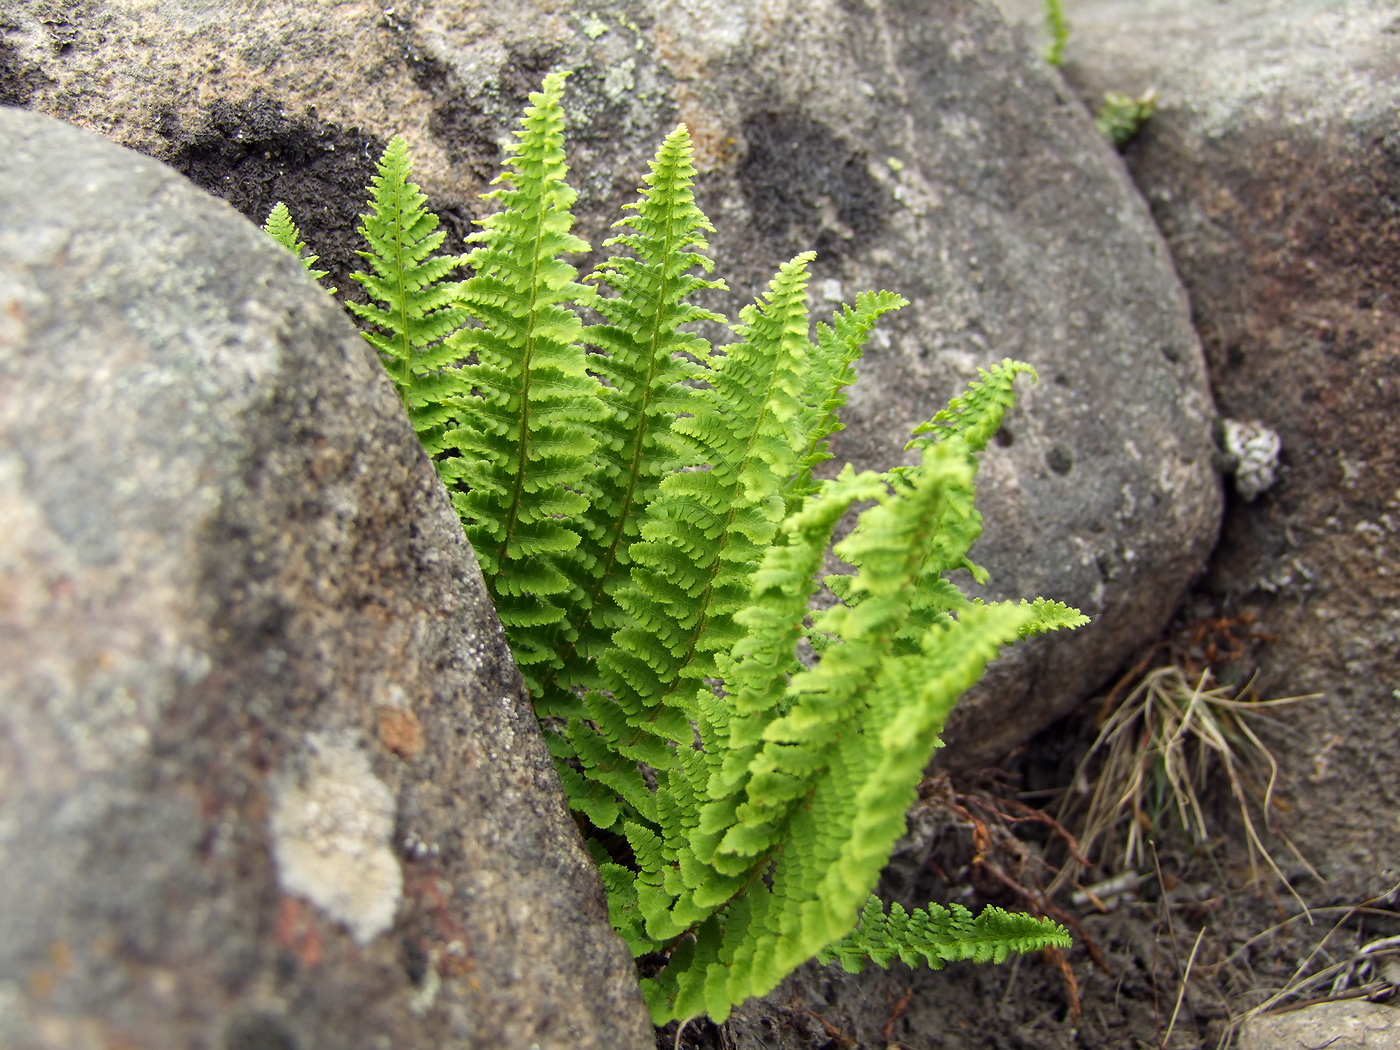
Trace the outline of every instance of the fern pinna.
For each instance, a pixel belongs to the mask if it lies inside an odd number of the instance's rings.
[[[596,829],[588,842],[608,892],[611,920],[635,955],[649,957],[643,988],[656,1022],[705,1013],[718,1020],[813,956],[857,970],[866,961],[1000,960],[1009,953],[1069,942],[1056,923],[988,908],[976,917],[958,907],[907,910],[871,896],[950,709],[1005,643],[1086,620],[1054,601],[985,604],[965,597],[948,574],[963,569],[986,578],[967,556],[982,524],[973,502],[977,457],[1001,423],[1023,363],[997,364],[912,436],[913,465],[818,479],[863,344],[884,315],[906,303],[888,291],[862,295],[811,334],[807,300],[810,252],[783,265],[764,294],[741,312],[734,342],[715,349],[687,326],[726,319],[690,301],[697,291],[723,288],[705,254],[710,225],[694,201],[692,147],[683,125],[664,140],[637,201],[605,246],[623,249],[582,282],[566,256],[589,250],[573,230],[563,146],[562,75],[552,74],[532,97],[472,252],[465,260],[432,255],[442,245],[397,139],[385,154],[364,226],[372,275],[356,275],[375,303],[358,309],[461,513],[543,724],[571,805]],[[839,520],[859,505],[867,507],[834,551],[854,571],[818,579]],[[823,581],[837,602],[813,612]],[[461,264],[471,273],[458,283],[443,280]],[[799,660],[804,640],[819,657]]]

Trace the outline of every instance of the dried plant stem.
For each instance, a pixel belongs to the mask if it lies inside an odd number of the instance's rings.
[[[1246,1019],[1264,1012],[1284,999],[1297,995],[1306,989],[1316,985],[1348,969],[1367,956],[1379,953],[1400,950],[1400,935],[1376,940],[1362,946],[1345,959],[1300,980],[1300,975],[1322,949],[1326,939],[1325,937],[1297,970],[1284,988],[1259,1005],[1251,1009],[1246,1015]]]
[[[1198,952],[1206,931],[1206,927],[1202,927],[1198,934],[1181,980],[1176,1001],[1163,1041],[1164,1046],[1170,1042],[1171,1036],[1180,1011]]]

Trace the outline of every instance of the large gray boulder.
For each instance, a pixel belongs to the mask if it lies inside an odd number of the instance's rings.
[[[1160,223],[1190,295],[1222,415],[1271,430],[1282,444],[1276,486],[1251,501],[1233,498],[1209,580],[1215,614],[1253,618],[1246,630],[1266,637],[1259,687],[1266,696],[1321,692],[1325,698],[1290,711],[1297,733],[1275,742],[1291,782],[1289,832],[1332,884],[1304,894],[1357,900],[1388,891],[1400,878],[1400,578],[1395,553],[1400,545],[1400,297],[1400,13],[1389,0],[1251,0],[1211,6],[1174,0],[1085,0],[1075,5],[1065,74],[1089,100],[1108,90],[1159,92],[1159,110],[1126,153],[1128,164]]]
[[[635,190],[662,135],[683,119],[697,142],[700,197],[718,228],[713,251],[733,292],[715,303],[732,314],[794,253],[817,248],[816,303],[884,287],[914,300],[874,337],[835,453],[868,468],[897,462],[908,432],[986,365],[1009,355],[1031,361],[1042,373],[985,461],[986,536],[973,554],[993,572],[992,597],[1048,596],[1076,604],[1095,619],[1092,627],[1021,648],[965,703],[950,730],[946,760],[967,766],[991,760],[1070,708],[1161,627],[1214,542],[1220,503],[1208,432],[1213,412],[1197,339],[1164,246],[1120,165],[1053,72],[1022,47],[991,6],[970,0],[750,4],[747,0],[627,0],[604,7],[567,0],[437,0],[380,7],[315,0],[217,8],[113,2],[70,10],[58,24],[39,0],[11,0],[7,92],[28,105],[76,121],[173,164],[259,221],[276,199],[286,199],[344,290],[364,184],[382,144],[397,131],[408,137],[425,188],[456,234],[467,233],[498,162],[500,139],[548,68],[572,68],[568,100],[581,232],[597,245]]]
[[[0,1045],[12,1050],[114,1047],[288,1050],[457,1047],[645,1048],[653,1041],[630,958],[609,927],[603,892],[573,824],[469,547],[386,377],[338,306],[260,231],[165,167],[45,116],[0,108]]]

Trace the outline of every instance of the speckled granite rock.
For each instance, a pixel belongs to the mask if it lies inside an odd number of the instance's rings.
[[[385,377],[340,309],[259,231],[161,165],[40,115],[0,108],[0,1045],[10,1050],[117,1048],[240,1050],[646,1047],[653,1041],[628,954],[608,926],[603,891],[579,840],[466,541]]]
[[[1022,47],[990,6],[970,0],[913,0],[785,2],[628,0],[603,7],[565,0],[413,0],[399,4],[278,1],[207,8],[118,1],[70,8],[56,21],[39,0],[11,0],[9,74],[0,91],[167,160],[256,219],[284,198],[343,290],[371,160],[395,131],[407,136],[432,204],[461,235],[498,163],[498,142],[547,68],[572,68],[568,99],[580,232],[597,244],[635,189],[661,136],[683,119],[697,141],[701,200],[718,227],[713,253],[734,294],[717,304],[730,312],[764,286],[778,264],[807,247],[820,251],[813,287],[820,308],[868,288],[892,288],[914,301],[875,337],[835,453],[868,468],[896,462],[909,428],[934,412],[980,367],[1009,355],[1032,361],[1042,374],[988,457],[984,504],[989,530],[973,555],[992,570],[994,596],[1046,595],[1080,605],[1096,622],[1075,635],[1038,640],[1004,661],[951,723],[946,760],[967,766],[991,760],[1072,706],[1162,625],[1215,540],[1220,498],[1211,463],[1211,406],[1197,339],[1164,246],[1121,167],[1053,73]]]
[[[1326,699],[1294,709],[1289,718],[1300,732],[1279,749],[1292,784],[1290,833],[1331,884],[1309,890],[1310,900],[1357,900],[1388,891],[1400,877],[1400,576],[1395,554],[1400,545],[1400,229],[1400,12],[1388,0],[1251,0],[1216,6],[1173,0],[1086,0],[1075,5],[1066,76],[1090,99],[1113,87],[1135,93],[1155,85],[1160,107],[1125,157],[1158,219],[1189,291],[1222,415],[1261,424],[1276,433],[1282,445],[1277,484],[1251,503],[1232,499],[1209,582],[1217,612],[1254,617],[1251,631],[1267,636],[1260,687],[1275,696],[1320,691]]]

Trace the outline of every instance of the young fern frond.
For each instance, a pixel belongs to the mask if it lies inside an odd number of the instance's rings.
[[[1058,66],[1062,63],[1064,50],[1069,38],[1069,26],[1063,11],[1062,0],[1044,0],[1044,20],[1049,39],[1046,45],[1044,55],[1049,65]]]
[[[886,969],[896,957],[912,967],[922,962],[935,970],[952,961],[1001,962],[1012,952],[1022,953],[1052,946],[1066,948],[1072,945],[1067,931],[1058,923],[1024,914],[1011,914],[991,905],[975,916],[958,903],[945,907],[935,904],[909,911],[896,901],[889,906],[888,914],[879,898],[872,896],[862,911],[858,927],[849,934],[818,952],[815,958],[824,965],[836,960],[847,972],[860,973],[868,960]]]
[[[573,304],[591,299],[591,291],[574,280],[578,271],[561,256],[588,250],[588,243],[571,233],[574,190],[567,185],[563,145],[562,74],[551,74],[526,110],[497,189],[485,196],[501,205],[468,240],[480,244],[467,258],[475,273],[458,288],[456,301],[480,326],[461,329],[445,342],[454,359],[475,361],[448,371],[466,393],[451,403],[458,422],[442,439],[457,454],[438,463],[479,560],[526,683],[538,692],[538,671],[559,664],[557,637],[569,638],[568,609],[578,602],[587,568],[578,552],[580,519],[589,508],[591,457],[596,446],[591,427],[607,413],[598,382],[587,372],[582,326]]]
[[[968,570],[979,584],[987,582],[987,572],[968,558],[968,552],[981,533],[982,518],[971,499],[950,507],[926,550],[910,606],[908,619],[899,632],[896,651],[902,654],[917,650],[924,632],[935,625],[948,625],[949,615],[967,600],[946,578],[945,573],[961,568]],[[969,458],[985,449],[1014,401],[1013,384],[1018,373],[1037,378],[1032,366],[1007,359],[987,370],[979,369],[979,378],[931,419],[916,427],[906,449],[921,451],[941,442],[955,441]],[[863,596],[851,590],[852,576],[830,575],[825,581],[835,594],[853,605]],[[903,466],[892,469],[887,476],[895,484],[918,468]]]
[[[302,235],[297,225],[292,219],[288,207],[279,200],[271,210],[262,229],[299,259],[311,277],[318,282],[327,275],[329,271],[316,269],[314,264],[319,261],[319,256],[306,253],[306,244],[301,239]],[[333,288],[327,290],[332,295],[337,294],[337,289]]]
[[[969,384],[968,389],[930,419],[915,428],[907,449],[919,449],[955,435],[961,436],[972,453],[981,453],[1000,428],[1005,414],[1014,401],[1013,386],[1017,374],[1026,374],[1036,379],[1036,372],[1030,365],[1008,358],[989,369],[978,369],[979,379]]]
[[[1057,630],[1077,628],[1089,624],[1090,620],[1076,609],[1059,602],[1043,598],[1038,598],[1031,601],[1021,603],[1029,605],[1034,617],[1021,628],[1021,637],[1027,638]]]
[[[368,325],[365,334],[398,387],[413,426],[431,455],[442,452],[445,431],[453,413],[451,402],[458,385],[443,367],[457,361],[457,353],[445,338],[464,323],[468,314],[456,301],[458,285],[443,280],[464,263],[464,257],[435,254],[446,240],[437,217],[427,209],[427,197],[412,180],[406,141],[397,135],[387,146],[371,184],[370,210],[362,216],[360,229],[369,249],[358,253],[371,271],[351,274],[369,295],[370,303],[345,302],[348,309]]]

